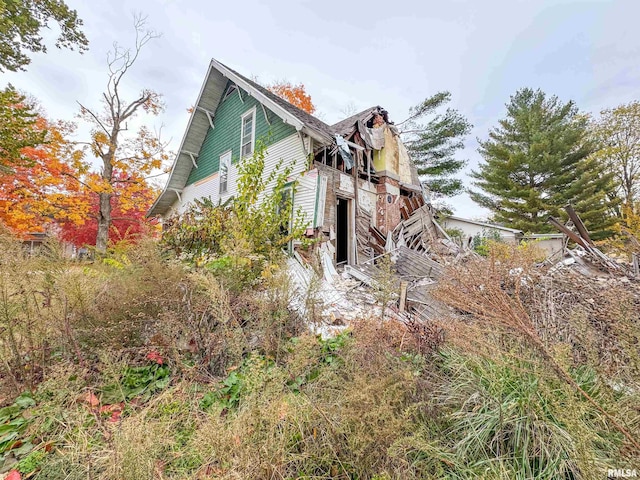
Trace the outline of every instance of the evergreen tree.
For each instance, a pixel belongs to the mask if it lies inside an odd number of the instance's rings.
[[[565,217],[563,208],[568,202],[573,205],[589,229],[603,236],[609,233],[608,229],[615,221],[609,214],[612,205],[607,193],[613,189],[612,175],[605,173],[603,166],[592,154],[596,147],[587,134],[587,117],[579,113],[573,102],[563,103],[555,96],[547,98],[543,91],[524,88],[514,94],[507,106],[507,117],[499,122],[499,126],[489,131],[489,139],[480,143],[479,151],[484,159],[479,170],[472,173],[475,183],[483,192],[471,191],[472,200],[494,212],[494,220],[509,227],[529,232],[549,232],[554,230],[547,222],[548,216]]]
[[[457,159],[455,153],[464,147],[463,140],[473,127],[457,110],[448,108],[442,113],[435,113],[437,109],[450,101],[452,95],[448,92],[439,92],[410,109],[410,117],[397,125],[404,125],[402,132],[403,140],[418,170],[418,174],[424,179],[424,185],[434,194],[441,197],[455,196],[463,191],[462,181],[454,177],[466,164],[466,160]],[[420,123],[420,119],[433,115],[426,124]]]
[[[16,166],[28,166],[34,162],[24,152],[25,147],[35,147],[45,142],[46,132],[38,122],[38,115],[35,106],[23,95],[18,92],[10,83],[6,88],[0,91],[0,175],[12,172],[12,168]]]

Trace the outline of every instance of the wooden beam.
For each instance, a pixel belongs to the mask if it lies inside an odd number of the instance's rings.
[[[268,117],[264,104],[260,103],[265,119],[265,120],[270,127],[271,123]]]
[[[203,112],[207,116],[210,126],[213,130],[214,124],[213,119],[215,115],[214,112],[212,112],[197,105],[196,110]]]
[[[174,189],[170,189],[175,192],[177,196],[180,203],[182,203],[182,202],[181,196],[182,190]]]
[[[405,311],[406,303],[407,292],[408,282],[406,281],[401,281],[400,284],[400,292],[399,305],[399,309],[400,313]]]
[[[548,218],[548,222],[555,226],[559,230],[566,235],[577,244],[588,250],[589,250],[589,246],[584,239],[583,239],[578,235],[556,219],[551,216]]]
[[[588,244],[593,245],[594,244],[589,235],[588,231],[585,226],[581,219],[570,204],[565,206],[565,209],[580,235]]]
[[[305,157],[309,157],[309,153],[305,144],[304,138],[304,134],[300,131],[297,131],[297,133],[300,139],[304,153],[305,153]]]

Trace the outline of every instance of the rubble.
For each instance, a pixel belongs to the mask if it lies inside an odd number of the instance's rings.
[[[416,199],[406,199],[401,211],[402,219],[395,228],[385,236],[376,227],[371,227],[368,245],[376,255],[366,261],[342,267],[342,275],[335,267],[326,243],[322,243],[318,251],[321,274],[300,257],[296,256],[289,259],[289,267],[296,290],[291,307],[307,318],[311,317],[309,302],[311,297],[322,314],[316,332],[326,336],[344,329],[355,319],[381,315],[381,308],[374,293],[382,273],[378,265],[383,257],[389,257],[393,266],[392,284],[398,295],[386,311],[390,316],[405,322],[427,322],[452,316],[452,310],[434,299],[431,293],[446,272],[446,265],[463,261],[470,253],[450,239],[434,218],[431,206]],[[640,278],[633,268],[610,258],[596,247],[579,217],[569,206],[567,211],[576,231],[552,218],[548,220],[576,244],[574,248],[566,248],[562,259],[549,267],[542,279],[558,285],[559,290],[568,292],[581,289],[591,292],[593,297],[604,288],[616,288],[640,284]],[[586,304],[595,304],[596,300],[583,299]]]

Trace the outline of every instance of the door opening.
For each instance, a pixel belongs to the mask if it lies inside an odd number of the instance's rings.
[[[337,198],[336,215],[336,263],[339,264],[348,262],[349,258],[349,200],[341,198]]]

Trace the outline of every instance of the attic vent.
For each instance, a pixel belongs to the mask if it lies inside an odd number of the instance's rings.
[[[226,100],[226,98],[233,94],[233,93],[237,91],[237,87],[235,84],[231,84],[227,89],[227,90],[224,95],[222,101]]]

